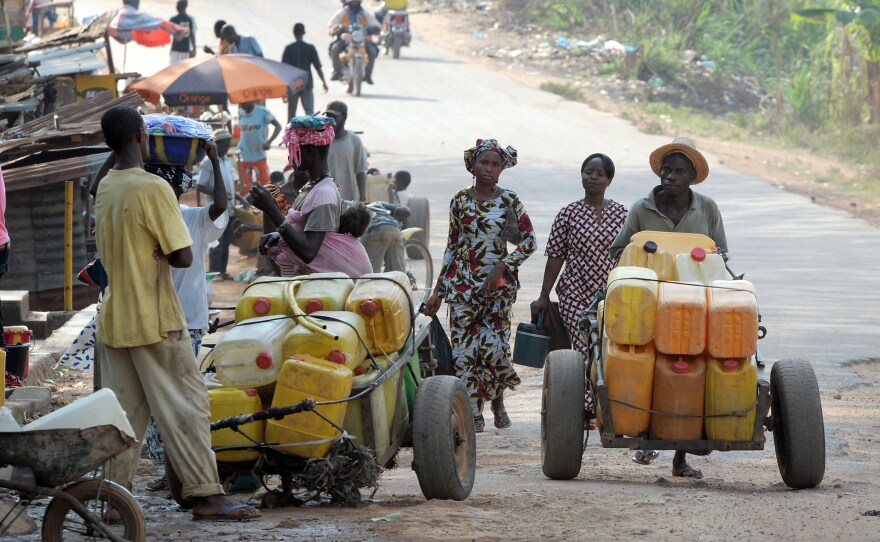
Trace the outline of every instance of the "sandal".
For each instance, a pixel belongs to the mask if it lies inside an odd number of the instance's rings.
[[[644,465],[650,465],[661,453],[657,450],[639,450],[636,454],[632,456],[631,460],[636,463]]]
[[[147,491],[164,491],[169,489],[166,477],[163,476],[151,482],[150,481],[146,486]]]
[[[682,477],[687,478],[702,479],[703,477],[701,470],[691,466],[686,463],[679,468],[673,468],[672,475],[675,477]]]
[[[494,420],[494,424],[496,428],[503,429],[510,427],[513,424],[507,413],[505,408],[497,410],[493,410]]]
[[[474,422],[475,432],[478,433],[484,432],[485,428],[485,421],[483,415],[478,416],[474,417]]]

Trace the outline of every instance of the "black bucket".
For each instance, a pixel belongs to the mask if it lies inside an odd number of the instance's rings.
[[[27,378],[29,371],[29,356],[31,348],[31,342],[19,345],[6,345],[6,372],[16,375],[23,381]]]
[[[542,368],[550,349],[550,332],[542,327],[542,323],[539,318],[538,324],[526,323],[519,323],[516,331],[513,358],[513,362],[517,364],[538,368]]]

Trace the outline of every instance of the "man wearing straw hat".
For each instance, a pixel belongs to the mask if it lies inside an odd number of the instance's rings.
[[[661,146],[651,153],[649,160],[652,169],[660,179],[660,184],[652,189],[648,196],[636,202],[629,211],[624,226],[609,249],[613,258],[619,258],[633,235],[641,231],[682,232],[706,235],[714,241],[720,252],[727,253],[727,243],[721,215],[716,204],[711,198],[693,191],[690,187],[705,180],[710,172],[705,158],[697,149],[694,141],[686,137],[677,137],[671,143]],[[703,478],[702,471],[686,463],[686,452],[676,450],[672,467],[672,476]],[[650,464],[660,453],[655,450],[640,450],[631,459],[639,464]]]
[[[609,249],[613,258],[619,258],[633,235],[641,231],[659,231],[693,233],[705,235],[712,239],[720,250],[727,252],[727,242],[721,216],[716,204],[711,198],[693,191],[690,187],[704,181],[708,177],[709,169],[706,159],[697,149],[694,141],[686,137],[677,137],[670,143],[662,146],[651,153],[649,160],[652,169],[660,179],[660,184],[652,189],[648,196],[636,202],[630,210],[623,228]]]

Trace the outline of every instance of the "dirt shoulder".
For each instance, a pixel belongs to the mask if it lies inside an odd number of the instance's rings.
[[[540,51],[542,43],[546,43],[546,36],[506,30],[504,24],[497,22],[490,11],[439,9],[427,2],[421,2],[414,11],[413,23],[419,35],[428,42],[441,47],[460,60],[502,73],[515,80],[536,88],[547,82],[568,85],[579,90],[585,103],[594,108],[630,120],[641,129],[648,124],[652,131],[672,136],[679,135],[676,130],[661,118],[653,118],[634,102],[631,94],[609,90],[611,84],[620,87],[620,81],[604,84],[573,69],[571,58],[562,56],[556,59],[538,54],[516,54],[528,50]],[[835,159],[745,142],[724,140],[708,132],[690,130],[688,134],[699,140],[699,144],[728,168],[769,181],[790,191],[810,198],[814,203],[847,212],[880,228],[880,201],[871,201],[843,190],[840,186],[853,185],[859,172]],[[514,49],[512,44],[521,45],[522,49]],[[831,184],[827,179],[837,179]],[[429,8],[431,12],[419,12]]]

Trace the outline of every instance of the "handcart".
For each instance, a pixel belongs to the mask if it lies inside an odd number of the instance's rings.
[[[145,537],[145,525],[142,512],[137,502],[125,488],[113,482],[96,478],[82,478],[87,474],[97,469],[109,459],[137,445],[136,441],[111,424],[82,429],[62,429],[23,431],[0,434],[0,467],[12,467],[8,469],[0,469],[0,488],[16,491],[19,497],[17,504],[0,517],[0,537],[6,534],[17,518],[36,499],[42,496],[51,497],[42,521],[42,540],[46,541],[107,539],[117,542],[127,541],[142,542]],[[107,513],[112,508],[120,516],[111,526],[107,522]]]
[[[212,431],[231,429],[243,434],[245,425],[263,420],[278,420],[290,416],[319,416],[336,430],[332,446],[323,457],[304,458],[290,452],[290,443],[266,442],[249,438],[250,444],[238,446],[214,446],[215,453],[246,450],[260,453],[254,461],[218,462],[221,479],[230,479],[237,475],[251,475],[261,480],[266,490],[262,503],[266,507],[293,505],[299,506],[311,501],[329,500],[338,504],[353,505],[361,501],[361,489],[376,489],[382,468],[394,468],[399,448],[413,447],[413,467],[425,498],[465,500],[472,490],[476,467],[476,440],[467,391],[460,379],[448,376],[433,376],[438,363],[432,358],[429,329],[431,320],[416,311],[410,294],[410,334],[405,346],[378,372],[378,376],[362,387],[353,388],[350,396],[336,401],[316,401],[308,398],[296,404],[268,408],[250,414],[230,417],[211,423]],[[314,408],[341,402],[348,402],[348,412],[354,412],[359,434],[349,434],[346,428],[322,415]],[[166,473],[173,498],[184,508],[193,504],[182,498],[182,488],[171,458],[166,456]],[[280,477],[280,487],[270,487],[266,482],[269,476]],[[374,367],[380,368],[373,356],[368,355]],[[316,442],[301,442],[297,445],[312,445]],[[310,280],[303,276],[292,280]],[[306,316],[298,313],[293,318]],[[246,320],[237,325],[248,325]]]
[[[816,487],[823,479],[825,468],[825,444],[823,415],[816,376],[810,364],[802,360],[781,360],[774,363],[769,378],[759,349],[753,357],[757,371],[757,386],[743,407],[719,414],[690,416],[703,422],[707,419],[741,419],[754,415],[754,423],[745,439],[710,439],[705,432],[702,438],[684,439],[663,439],[654,437],[651,430],[632,436],[622,434],[612,413],[615,405],[636,408],[608,391],[606,350],[609,344],[603,324],[604,292],[600,291],[590,307],[582,313],[580,327],[589,347],[588,359],[573,350],[557,350],[549,353],[545,366],[541,418],[542,466],[544,474],[551,479],[573,479],[579,474],[588,436],[585,407],[585,391],[590,390],[595,401],[602,447],[638,450],[674,450],[703,455],[712,451],[763,450],[766,442],[765,430],[772,431],[779,471],[785,484],[796,489]],[[658,236],[654,250],[664,248],[661,238],[672,242],[668,249],[675,253],[676,236],[687,235],[666,233]],[[715,249],[714,242],[700,235],[707,253]],[[652,416],[675,416],[669,413],[641,407]],[[635,241],[642,242],[656,232],[642,232]],[[759,325],[757,339],[764,339],[766,328]]]

